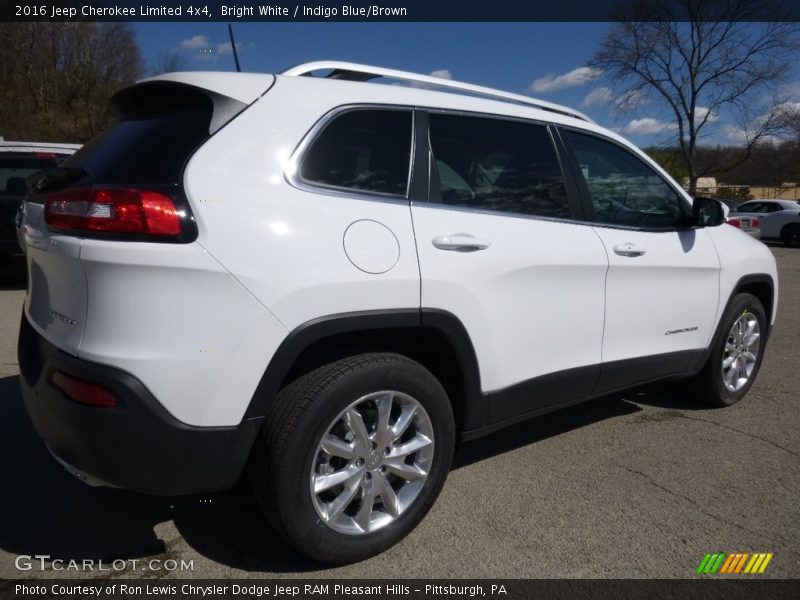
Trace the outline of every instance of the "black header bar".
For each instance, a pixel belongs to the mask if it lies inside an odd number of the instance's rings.
[[[559,0],[555,1],[423,0],[307,0],[233,0],[227,1],[185,0],[3,0],[0,10],[0,22],[64,22],[89,20],[104,21],[185,22],[507,22],[589,22],[613,21],[621,8],[638,3],[646,7],[657,0]],[[744,4],[753,3],[746,21],[800,21],[800,0],[744,0]],[[688,0],[659,0],[658,4],[663,20],[688,21],[684,5]],[[722,14],[729,0],[715,0],[703,20],[717,20],[715,13]]]

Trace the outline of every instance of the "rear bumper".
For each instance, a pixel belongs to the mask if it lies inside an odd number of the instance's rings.
[[[232,487],[240,476],[264,418],[247,419],[235,427],[197,427],[184,424],[168,413],[137,378],[123,371],[70,356],[46,341],[31,325],[23,312],[18,345],[21,389],[25,404],[36,430],[59,461],[83,480],[155,495],[174,495],[216,491]],[[120,402],[117,408],[102,408],[87,406],[70,399],[49,380],[56,369],[75,377],[100,384],[113,391]]]

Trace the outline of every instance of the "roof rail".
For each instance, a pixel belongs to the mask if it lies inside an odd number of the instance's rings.
[[[323,70],[332,70],[327,78],[362,82],[381,77],[427,84],[433,86],[473,93],[499,100],[532,106],[541,109],[576,118],[593,123],[592,119],[582,113],[563,106],[527,96],[503,91],[492,88],[426,75],[403,71],[354,63],[335,61],[316,61],[295,66],[285,70],[280,74],[288,76],[310,76],[314,71]]]

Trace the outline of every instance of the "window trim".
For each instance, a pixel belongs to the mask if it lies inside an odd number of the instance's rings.
[[[606,228],[659,233],[680,231],[699,228],[691,224],[690,218],[692,210],[683,190],[677,188],[657,170],[653,169],[649,163],[625,145],[613,139],[593,131],[570,126],[556,125],[554,129],[562,143],[581,197],[587,223],[593,226]],[[569,139],[561,133],[566,131],[572,132],[596,138],[604,142],[612,144],[631,155],[643,163],[671,189],[675,192],[680,202],[684,223],[674,227],[650,227],[604,222],[597,220],[588,185],[582,173],[575,153]]]
[[[428,126],[424,132],[427,141],[428,157],[428,196],[426,205],[433,208],[513,218],[522,218],[555,222],[586,224],[587,220],[584,213],[581,197],[573,179],[572,174],[568,172],[561,150],[553,131],[554,124],[551,122],[515,116],[494,114],[441,108],[417,108],[421,112],[425,112],[428,117],[433,114],[497,120],[544,127],[563,178],[570,213],[570,217],[553,217],[541,215],[463,206],[443,202],[438,200],[441,196],[438,177],[434,177],[437,173],[434,154],[431,146],[429,119]],[[434,194],[438,199],[433,200]]]
[[[401,105],[369,104],[348,104],[335,107],[322,115],[306,133],[292,153],[284,168],[284,179],[293,187],[299,190],[336,197],[402,204],[408,204],[412,186],[412,178],[416,172],[414,167],[417,133],[417,121],[414,107]],[[408,172],[406,182],[405,194],[395,194],[329,185],[307,180],[300,175],[302,165],[308,151],[329,124],[345,113],[366,110],[399,111],[407,112],[411,121],[411,131]]]

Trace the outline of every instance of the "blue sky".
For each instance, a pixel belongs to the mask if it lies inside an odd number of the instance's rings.
[[[616,130],[641,146],[667,144],[672,138],[669,113],[657,101],[642,102],[624,113],[618,110],[619,95],[608,89],[609,83],[584,67],[610,26],[606,23],[237,23],[234,29],[243,71],[274,72],[299,63],[321,59],[344,60],[425,73],[434,72],[460,80],[530,95],[579,109],[602,125]],[[225,23],[136,23],[135,29],[146,60],[151,61],[160,54],[176,51],[183,53],[191,70],[235,70]],[[740,129],[724,114],[719,114],[708,124],[706,144],[735,143]],[[800,91],[800,71],[797,67],[785,93]]]

